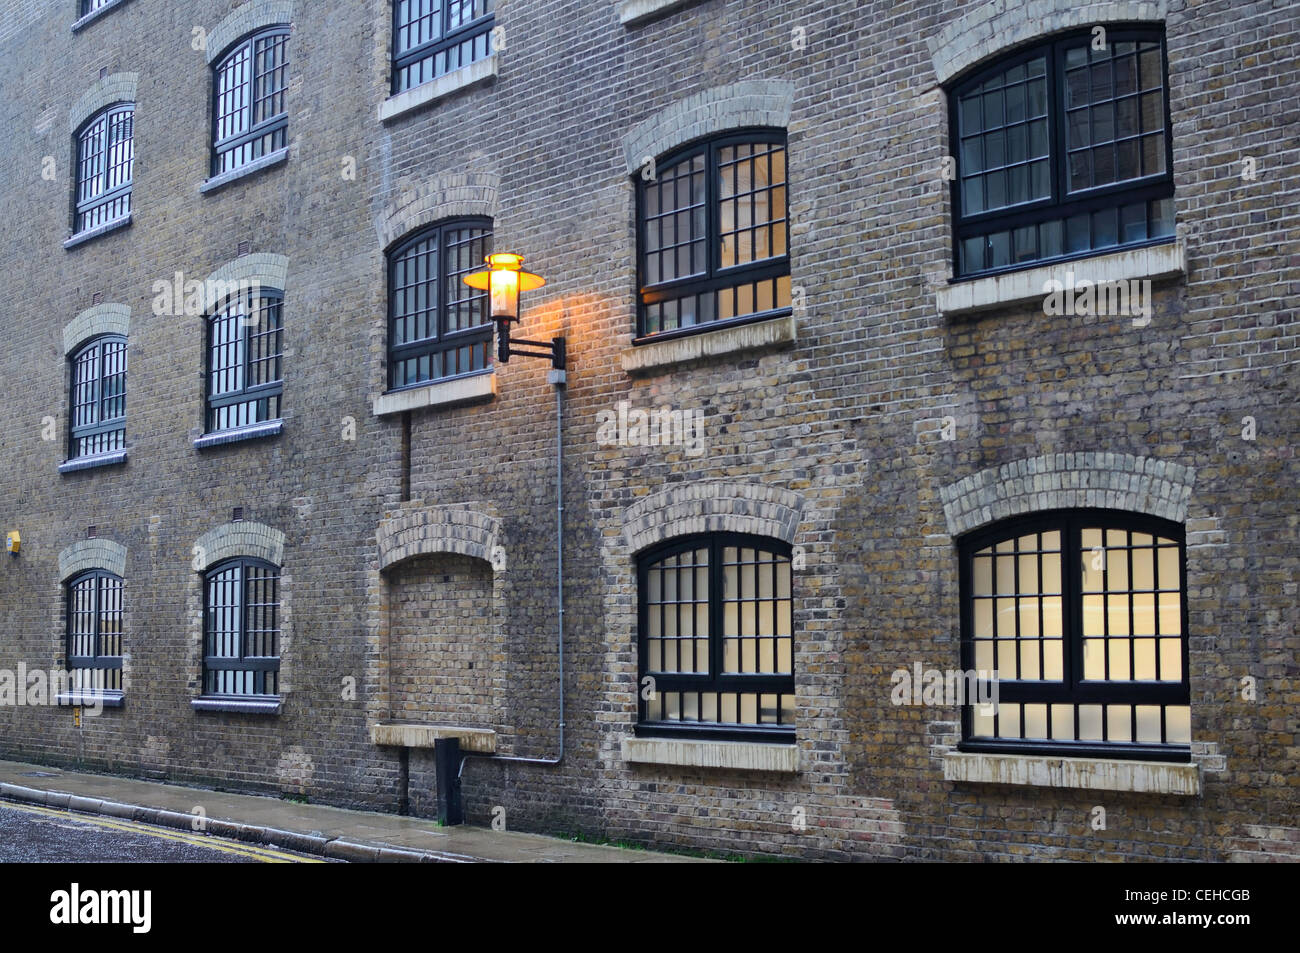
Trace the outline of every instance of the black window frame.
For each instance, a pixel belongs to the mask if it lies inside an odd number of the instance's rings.
[[[960,751],[1083,757],[1132,760],[1190,761],[1191,743],[1078,740],[1079,705],[1191,705],[1189,662],[1186,547],[1185,528],[1180,524],[1156,517],[1124,511],[1093,508],[1047,511],[1009,518],[963,536],[958,540],[960,588],[960,658],[963,671],[976,672],[973,576],[973,557],[980,551],[1001,542],[1034,533],[1061,531],[1062,681],[999,679],[998,702],[1037,704],[1075,706],[1075,740],[1051,740],[973,739],[973,704],[962,704]],[[1085,552],[1080,539],[1084,528],[1116,529],[1174,540],[1178,545],[1180,588],[1181,681],[1110,680],[1085,682],[1083,678],[1083,602],[1080,569]],[[1019,568],[1017,559],[1016,586],[1019,591]]]
[[[400,10],[403,0],[392,0],[392,26],[390,91],[393,95],[413,89],[486,58],[493,53],[490,35],[495,26],[496,0],[487,0],[492,9],[475,19],[450,29],[452,4],[462,0],[438,0],[440,24],[439,36],[410,49],[398,52],[400,32],[410,24],[400,22]],[[401,80],[403,71],[428,59],[434,59],[468,41],[476,42],[482,35],[486,52],[479,56],[474,56],[468,61],[453,69],[434,72],[430,78],[420,83],[403,86]]]
[[[119,693],[123,690],[121,675],[126,635],[124,608],[125,584],[124,578],[104,569],[91,569],[72,576],[65,582],[64,591],[65,615],[65,658],[67,671],[103,671],[117,674],[105,680],[114,683],[93,691]],[[110,580],[117,583],[119,604],[116,609],[120,629],[117,634],[119,653],[114,656],[100,653],[104,636],[101,629],[103,618],[102,603],[104,586],[100,580]],[[76,588],[89,581],[94,581],[93,633],[74,633],[73,595]],[[83,638],[88,636],[93,639],[96,650],[92,656],[74,655],[74,638]],[[92,691],[84,688],[80,691]]]
[[[790,315],[793,306],[779,306],[770,310],[722,319],[707,320],[683,327],[646,333],[646,306],[692,294],[713,293],[723,290],[765,280],[790,279],[790,167],[787,129],[777,127],[748,127],[733,130],[693,141],[655,159],[655,170],[667,169],[701,154],[705,155],[706,248],[707,266],[705,274],[647,284],[645,235],[646,223],[646,187],[656,181],[636,174],[636,238],[637,312],[634,344],[663,340]],[[785,254],[724,268],[721,263],[722,247],[721,202],[718,179],[718,154],[723,148],[743,144],[780,145],[785,156],[785,227],[786,249]]]
[[[490,318],[489,295],[486,291],[469,294],[470,298],[481,301],[485,321],[469,328],[447,331],[447,276],[446,235],[464,229],[484,229],[485,256],[494,248],[494,219],[484,216],[464,216],[440,220],[410,233],[391,246],[385,256],[387,283],[387,336],[385,377],[388,392],[396,392],[492,370],[494,358],[493,345],[495,327]],[[433,234],[437,234],[438,290],[436,337],[395,345],[396,303],[396,270],[405,253],[426,240]],[[482,347],[484,366],[395,385],[397,362],[453,351],[464,347]],[[469,287],[458,281],[453,283],[459,292],[469,293]]]
[[[202,575],[204,604],[201,697],[207,699],[237,700],[260,699],[279,699],[280,675],[282,657],[283,619],[282,567],[261,558],[242,556],[223,560],[204,571]],[[249,568],[274,571],[276,584],[275,620],[276,656],[253,656],[244,654],[245,639],[247,634],[249,581],[247,572]],[[239,568],[240,604],[240,617],[238,635],[240,656],[221,656],[210,654],[213,629],[211,587],[213,578],[234,568]],[[268,672],[274,674],[276,692],[222,693],[208,690],[210,673],[229,671],[251,673],[255,683],[260,682],[264,689]]]
[[[289,75],[288,45],[291,29],[289,24],[277,24],[259,28],[243,36],[214,59],[211,68],[210,176],[232,174],[287,146]],[[283,37],[283,62],[276,68],[284,70],[284,82],[277,92],[285,98],[283,111],[258,123],[253,120],[257,93],[256,57],[258,43],[272,37]],[[220,75],[229,61],[246,50],[248,54],[248,80],[240,84],[246,91],[249,114],[249,128],[241,132],[220,139],[221,107]],[[221,164],[224,156],[248,144],[257,142],[269,136],[278,138],[283,144],[264,151],[228,169],[222,169]]]
[[[244,317],[240,318],[242,360],[239,373],[244,383],[240,390],[213,395],[214,347],[215,326],[232,304],[232,297],[225,298],[205,315],[205,391],[204,434],[226,433],[283,419],[284,365],[284,292],[278,288],[258,287],[257,300],[276,302],[278,306],[279,324],[277,329],[280,339],[279,349],[274,356],[279,365],[280,374],[276,380],[252,386],[248,385],[251,351],[249,340],[258,330],[258,326]],[[215,414],[222,407],[271,399],[278,398],[279,414],[249,423],[219,428],[215,426]],[[246,305],[251,292],[240,290],[239,295]]]
[[[637,553],[636,560],[637,600],[637,721],[633,731],[637,737],[691,738],[788,744],[795,743],[798,714],[795,669],[798,642],[795,621],[795,581],[792,564],[790,572],[791,674],[723,673],[725,603],[723,599],[725,576],[723,553],[726,547],[753,548],[791,561],[794,547],[782,540],[753,534],[722,532],[677,537]],[[672,556],[704,548],[709,549],[708,598],[710,674],[648,672],[648,628],[647,619],[648,575],[652,566]],[[765,694],[790,695],[794,700],[795,723],[767,725],[723,722],[649,721],[648,702],[642,690],[646,676],[654,679],[654,692],[741,692],[759,695]]]
[[[81,343],[68,356],[68,395],[69,407],[67,452],[69,461],[96,457],[102,454],[118,452],[126,448],[126,413],[129,373],[129,349],[126,335],[111,333],[97,335]],[[96,364],[98,370],[93,382],[87,382],[94,390],[93,402],[96,409],[95,423],[79,425],[75,423],[77,416],[78,365],[81,358],[92,349],[97,351]],[[104,395],[104,384],[106,377],[104,365],[104,347],[109,344],[120,345],[123,364],[121,394]],[[84,454],[78,452],[79,440],[111,433],[120,433],[117,446]],[[102,416],[105,401],[120,398],[122,403],[122,414],[106,419]]]
[[[1164,173],[1089,188],[1073,199],[1068,193],[1069,156],[1066,140],[1065,77],[1065,47],[1078,45],[1080,39],[1092,40],[1092,27],[1059,33],[1019,49],[959,78],[946,87],[950,152],[956,159],[956,172],[948,186],[953,230],[951,260],[954,281],[971,280],[1175,241],[1175,234],[1069,252],[1062,235],[1062,254],[963,272],[960,251],[963,240],[974,237],[1015,228],[1078,215],[1141,202],[1174,199],[1172,131],[1167,40],[1163,24],[1119,23],[1105,25],[1107,46],[1117,42],[1159,42],[1161,50],[1162,86],[1164,119]],[[959,113],[961,96],[990,78],[1046,54],[1050,195],[1046,198],[1009,207],[966,215],[962,211],[961,143]]]
[[[121,0],[99,0],[98,4],[96,0],[79,0],[78,5],[78,15],[77,19],[83,18],[99,10],[121,2]]]
[[[134,174],[134,122],[135,102],[119,101],[98,110],[78,127],[74,135],[75,166],[72,197],[73,237],[125,220],[130,216]],[[109,135],[114,126],[114,117],[129,115],[130,131],[130,155],[126,162],[131,171],[124,181],[114,186],[108,186],[109,174],[109,152],[112,146]],[[104,148],[102,154],[104,189],[88,197],[82,197],[83,189],[88,178],[85,167],[87,139],[94,128],[102,123]],[[120,213],[88,225],[85,220],[94,217],[94,212],[120,202],[122,206]]]

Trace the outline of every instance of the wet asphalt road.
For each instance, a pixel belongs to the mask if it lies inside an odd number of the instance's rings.
[[[318,860],[285,852],[193,833],[110,818],[100,818],[41,807],[0,802],[0,863],[21,862],[74,862],[245,863]]]

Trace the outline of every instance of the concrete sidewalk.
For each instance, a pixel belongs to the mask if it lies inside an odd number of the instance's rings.
[[[297,803],[265,796],[235,794],[0,760],[0,798],[194,831],[199,807],[205,813],[204,830],[213,835],[354,862],[657,863],[702,862],[700,858],[578,843],[546,836],[468,826],[441,827],[431,820]]]

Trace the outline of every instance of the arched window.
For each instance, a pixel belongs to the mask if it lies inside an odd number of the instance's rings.
[[[66,586],[67,654],[67,667],[72,676],[70,687],[74,693],[122,694],[123,618],[123,579],[102,569],[80,573],[69,581]]]
[[[491,51],[490,35],[493,27],[495,0],[394,0],[392,92],[399,93],[487,57]]]
[[[206,432],[210,434],[280,420],[283,388],[283,301],[281,291],[270,289],[241,291],[228,299],[207,319],[207,409]]]
[[[793,612],[790,547],[780,541],[739,534],[712,534],[679,539],[645,552],[638,560],[639,670],[639,735],[680,735],[792,742],[795,720]]]
[[[103,335],[80,347],[71,357],[69,456],[72,460],[125,450],[125,419],[127,364],[127,340],[119,335]]]
[[[957,157],[957,174],[952,191],[955,232],[955,275],[969,276],[1172,239],[1174,232],[1173,189],[1164,36],[1161,28],[1134,29],[1115,27],[1100,35],[1088,30],[1020,50],[950,88],[951,143]]]
[[[1085,510],[1055,512],[1014,519],[968,536],[961,542],[962,658],[966,672],[993,673],[994,698],[985,690],[981,703],[963,707],[963,750],[1043,752],[1176,760],[1190,757],[1190,697],[1187,660],[1183,530],[1177,524],[1135,514]]]
[[[724,135],[670,154],[638,177],[639,301],[638,337],[677,332],[719,322],[744,322],[791,312],[790,266],[788,257],[786,139],[783,131],[767,130]]]
[[[205,697],[238,696],[278,696],[280,621],[279,568],[260,559],[239,558],[220,563],[206,573],[203,693]]]
[[[74,232],[78,234],[124,218],[130,214],[133,173],[133,103],[117,103],[98,113],[83,125],[76,136],[77,152]]]
[[[389,386],[395,389],[480,370],[490,367],[493,329],[488,312],[488,293],[470,289],[462,280],[465,275],[482,268],[485,256],[492,252],[492,221],[485,218],[450,220],[422,230],[404,240],[389,253]]]
[[[289,28],[286,24],[261,30],[241,40],[214,65],[214,129],[212,175],[216,175],[237,169],[287,146],[287,47]]]

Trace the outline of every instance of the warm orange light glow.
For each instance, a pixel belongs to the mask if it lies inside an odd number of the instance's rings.
[[[504,252],[491,254],[484,259],[489,269],[464,276],[463,280],[469,286],[476,289],[489,291],[491,298],[491,316],[495,319],[519,320],[519,291],[536,289],[544,285],[546,281],[539,276],[522,270],[523,256],[515,253]]]

